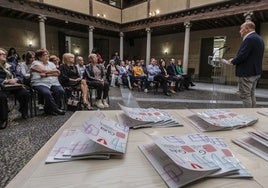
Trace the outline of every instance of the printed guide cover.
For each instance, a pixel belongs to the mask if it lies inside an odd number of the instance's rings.
[[[126,150],[127,141],[128,137],[129,127],[120,124],[112,120],[107,118],[104,113],[98,111],[89,117],[87,121],[83,123],[79,129],[73,130],[65,130],[60,137],[47,158],[46,163],[57,162],[79,159],[88,158],[108,159],[112,155],[123,155]]]
[[[153,143],[139,146],[140,149],[159,174],[169,187],[181,187],[202,178],[209,177],[247,178],[251,178],[251,175],[233,154],[231,151],[221,138],[198,134],[190,134],[183,136],[152,136]]]

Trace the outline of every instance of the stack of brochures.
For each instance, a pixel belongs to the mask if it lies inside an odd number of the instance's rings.
[[[83,123],[79,129],[69,130],[65,130],[61,135],[49,154],[48,158],[46,159],[46,163],[69,161],[79,159],[91,158],[102,159],[109,159],[111,155],[123,155],[126,151],[127,140],[128,140],[129,127],[120,124],[106,117],[104,113],[97,111],[89,117],[87,121]]]
[[[248,126],[253,124],[257,122],[258,118],[253,117],[241,114],[227,110],[221,109],[212,109],[202,112],[197,112],[194,114],[190,116],[188,116],[189,119],[195,127],[202,131],[217,131],[235,129]]]
[[[131,128],[135,128],[150,127],[165,127],[178,126],[182,126],[182,124],[170,113],[169,112],[158,109],[152,108],[132,108],[124,106],[119,104],[123,112],[117,113],[117,116],[119,123],[124,124]]]
[[[248,132],[248,136],[243,138],[237,139],[233,139],[232,141],[236,144],[253,153],[268,161],[268,133],[260,130],[256,130],[256,131],[253,132],[253,131]]]
[[[208,136],[201,134],[188,134],[190,135],[178,136],[152,136],[153,142],[149,144],[139,146],[140,149],[168,186],[172,188],[181,187],[200,179],[212,177],[222,178],[252,178],[252,176],[233,154],[232,152],[221,138]]]

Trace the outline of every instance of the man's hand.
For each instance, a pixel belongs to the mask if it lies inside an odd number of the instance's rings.
[[[233,64],[232,63],[233,58],[231,58],[228,60],[229,64]]]
[[[232,65],[231,61],[234,59],[232,58],[228,60],[224,59],[222,59],[221,62],[222,63],[230,65]]]

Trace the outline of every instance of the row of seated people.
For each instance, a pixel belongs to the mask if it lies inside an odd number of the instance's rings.
[[[183,73],[181,60],[178,60],[178,65],[175,65],[175,59],[171,59],[169,64],[167,67],[165,60],[161,59],[158,64],[156,59],[152,58],[150,63],[146,68],[143,61],[137,61],[135,65],[125,65],[125,61],[121,61],[120,66],[116,66],[114,60],[110,60],[110,62],[107,68],[107,77],[112,87],[115,87],[116,79],[119,84],[123,84],[127,85],[132,90],[133,85],[138,87],[144,89],[145,92],[148,92],[149,83],[153,81],[160,83],[163,89],[163,93],[168,96],[170,95],[169,91],[175,92],[180,91],[184,89],[189,89],[189,87],[194,85],[191,79],[191,76]],[[173,86],[173,82],[174,84],[174,88],[168,89],[168,85]]]
[[[104,77],[104,72],[103,67],[97,64],[97,58],[96,54],[90,54],[89,57],[91,63],[86,66],[86,70],[83,75],[83,78],[80,77],[78,69],[74,64],[74,55],[69,53],[63,54],[63,64],[57,68],[55,64],[49,61],[49,55],[47,49],[40,49],[35,52],[27,52],[25,62],[13,66],[12,64],[6,62],[6,50],[0,47],[0,84],[5,85],[14,85],[18,83],[23,84],[31,84],[28,86],[38,92],[39,99],[44,101],[44,111],[46,114],[57,115],[64,115],[65,111],[61,109],[62,107],[62,99],[65,99],[66,94],[65,87],[70,87],[81,90],[83,99],[83,104],[86,109],[91,110],[93,109],[88,99],[88,87],[95,88],[97,91],[96,104],[98,108],[102,108],[109,107],[107,100],[109,89],[109,83],[103,79]],[[24,119],[28,118],[28,104],[30,96],[29,90],[25,87],[20,87],[20,88],[10,91],[20,103],[19,111],[20,111]]]

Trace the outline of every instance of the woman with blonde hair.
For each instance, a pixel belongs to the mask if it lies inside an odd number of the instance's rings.
[[[75,65],[74,54],[68,53],[64,53],[62,59],[62,64],[59,69],[61,71],[60,80],[62,86],[67,87],[71,87],[74,91],[77,87],[80,88],[82,92],[83,102],[84,108],[86,108],[88,110],[93,110],[93,109],[88,99],[88,87],[86,81],[80,77],[77,67]]]

